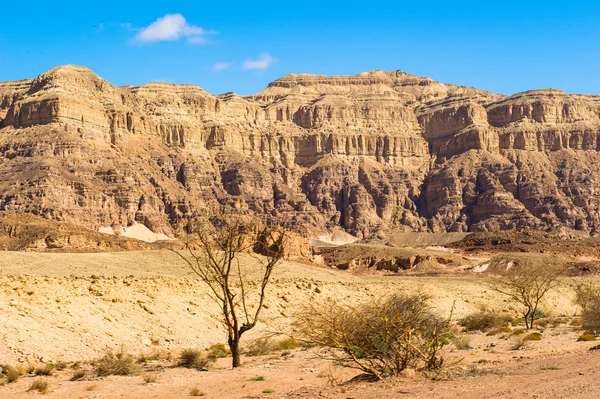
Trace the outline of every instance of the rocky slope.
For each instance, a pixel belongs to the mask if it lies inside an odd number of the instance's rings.
[[[82,66],[61,66],[30,80],[0,83],[0,211],[25,212],[94,229],[126,227],[137,221],[157,233],[173,236],[217,202],[279,221],[283,220],[304,231],[315,232],[339,226],[361,238],[388,229],[409,231],[454,232],[521,229],[576,230],[595,235],[600,228],[599,169],[600,96],[570,95],[555,89],[529,91],[508,97],[470,88],[445,84],[400,72],[373,71],[352,76],[287,75],[252,97],[241,97],[231,93],[214,96],[195,86],[152,83],[136,87],[116,87]]]

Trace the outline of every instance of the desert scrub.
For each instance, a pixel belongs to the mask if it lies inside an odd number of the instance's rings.
[[[533,332],[529,334],[528,334],[523,338],[525,342],[526,341],[541,341],[543,337],[541,333],[537,332]]]
[[[463,334],[464,335],[460,335],[453,338],[452,341],[457,349],[462,350],[468,350],[472,349],[472,346],[470,345],[471,341],[471,337],[469,335]]]
[[[48,392],[49,386],[48,382],[45,381],[41,379],[37,379],[32,382],[30,386],[28,391],[37,391],[42,394],[44,394]]]
[[[96,361],[96,371],[98,376],[119,375],[123,376],[135,374],[139,371],[139,366],[137,365],[134,357],[122,348],[117,353],[109,351],[101,358]]]
[[[142,376],[143,379],[146,384],[155,383],[157,382],[158,378],[159,377],[155,374],[147,373]]]
[[[37,376],[51,376],[55,367],[52,363],[48,363],[43,366],[35,368],[34,373]]]
[[[300,347],[300,345],[296,339],[292,338],[286,338],[281,340],[277,340],[271,337],[262,337],[254,340],[249,343],[245,349],[244,352],[246,355],[251,357],[256,356],[261,356],[269,354],[273,352],[280,351],[288,351]]]
[[[194,368],[201,371],[205,371],[209,368],[207,367],[215,360],[205,356],[200,350],[190,348],[184,350],[180,355],[178,365],[182,367],[189,368]]]
[[[225,344],[221,343],[218,343],[211,345],[208,350],[209,354],[208,356],[212,358],[224,358],[231,354],[231,351],[225,347]]]
[[[199,388],[192,388],[191,390],[190,388],[189,395],[191,396],[198,397],[205,396],[206,394],[198,389]]]
[[[251,378],[248,380],[257,382],[260,381],[264,381],[264,377],[262,376],[256,376]]]
[[[425,296],[421,295],[410,296],[395,294],[376,300],[371,300],[355,307],[339,302],[330,302],[319,305],[310,303],[295,316],[295,324],[300,339],[318,346],[333,349],[332,355],[337,364],[358,369],[379,379],[398,374],[407,367],[417,370],[433,370],[441,368],[443,364],[442,349],[448,342],[450,334],[450,321],[443,319],[434,313]]]
[[[15,367],[9,365],[5,365],[4,367],[3,365],[3,373],[5,376],[8,383],[11,383],[16,381],[23,375],[23,371]]]
[[[489,330],[493,328],[496,328],[507,325],[508,321],[504,318],[502,318],[495,314],[489,312],[483,311],[478,312],[470,314],[464,317],[458,321],[458,324],[462,326],[469,331],[480,331],[484,332]]]
[[[77,381],[82,379],[86,377],[86,372],[83,370],[75,370],[73,374],[70,379],[70,381]]]
[[[510,327],[506,326],[504,327],[498,328],[491,330],[486,333],[486,336],[494,336],[503,333],[509,334],[513,331],[512,330]]]
[[[579,342],[586,342],[595,341],[597,340],[595,336],[593,334],[585,333],[581,335],[580,335],[577,340]]]

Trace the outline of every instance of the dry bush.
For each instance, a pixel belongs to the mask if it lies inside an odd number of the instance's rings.
[[[139,371],[139,367],[136,363],[134,356],[128,353],[122,348],[116,352],[109,351],[101,358],[96,361],[96,371],[98,376],[119,375],[123,376],[135,374]]]
[[[537,332],[532,332],[524,337],[523,340],[526,341],[541,341],[543,337],[541,333]]]
[[[476,331],[476,330],[484,332],[494,328],[499,328],[507,325],[508,319],[500,316],[496,314],[484,311],[479,312],[470,314],[464,317],[458,321],[458,324],[462,326],[466,329],[470,331]]]
[[[38,380],[33,381],[30,386],[28,391],[37,391],[42,394],[48,393],[49,383],[41,379],[36,379]]]
[[[152,383],[156,383],[158,379],[158,377],[156,374],[152,374],[148,373],[142,376],[145,383],[147,384]]]
[[[43,366],[35,368],[34,373],[37,376],[49,376],[53,375],[54,365],[49,363],[50,364],[46,364]]]
[[[208,356],[215,359],[220,358],[224,358],[230,355],[231,351],[227,349],[223,343],[218,343],[211,345],[208,350],[209,354]]]
[[[70,381],[77,381],[82,379],[86,377],[86,372],[83,370],[76,370],[70,379]]]
[[[429,370],[441,368],[443,361],[441,354],[442,347],[448,343],[449,333],[449,320],[445,320],[434,314],[423,295],[408,296],[396,294],[355,307],[333,302],[323,305],[310,304],[296,316],[296,327],[302,340],[317,346],[333,349],[332,358],[341,365],[359,369],[380,379],[387,376],[396,375],[406,368],[412,368],[418,370]]]
[[[582,328],[586,329],[590,333],[594,335],[600,335],[600,287],[589,280],[578,282],[576,282],[574,287],[575,295],[574,303],[582,309],[581,319],[582,323]]]
[[[462,350],[468,350],[472,349],[472,346],[470,345],[471,341],[471,336],[464,334],[465,335],[460,335],[453,338],[452,341],[457,349]]]
[[[16,381],[23,375],[23,371],[15,367],[7,365],[6,365],[4,366],[3,367],[3,372],[6,377],[8,383],[11,383]]]
[[[191,389],[190,390],[189,395],[192,396],[196,397],[205,396],[206,394],[198,389],[199,388],[193,388]]]
[[[205,371],[207,370],[209,365],[215,361],[215,359],[206,356],[199,350],[191,348],[183,350],[179,358],[178,366],[189,368],[194,368],[198,370]]]
[[[580,335],[577,340],[579,342],[586,342],[595,341],[597,340],[595,336],[591,334],[587,333],[583,333],[585,334]]]
[[[590,303],[587,307],[582,313],[582,327],[589,332],[597,336],[600,335],[600,298]]]
[[[600,288],[590,280],[584,280],[582,281],[575,281],[574,286],[575,297],[573,302],[582,309],[584,313],[592,304],[600,299]]]

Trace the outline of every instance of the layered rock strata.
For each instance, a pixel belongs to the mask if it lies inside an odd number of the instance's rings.
[[[152,83],[136,87],[116,87],[84,67],[64,66],[50,70],[34,79],[0,83],[0,211],[26,212],[95,229],[110,226],[116,229],[140,222],[153,231],[173,236],[179,229],[186,229],[215,202],[284,223],[304,232],[320,231],[338,226],[362,238],[383,229],[411,231],[488,231],[513,229],[576,230],[595,235],[600,228],[599,171],[600,96],[568,95],[557,89],[530,91],[508,97],[470,88],[445,84],[400,72],[374,71],[353,76],[289,75],[274,82],[255,96],[241,97],[231,93],[214,96],[195,86]]]

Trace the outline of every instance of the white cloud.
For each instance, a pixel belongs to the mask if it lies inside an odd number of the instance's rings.
[[[180,14],[168,14],[163,17],[159,18],[147,27],[140,29],[134,40],[139,43],[150,43],[162,41],[174,41],[183,38],[187,38],[188,43],[197,44],[206,42],[205,36],[216,32],[206,30],[200,27],[188,24],[185,18]]]
[[[221,71],[229,68],[233,63],[234,62],[217,62],[212,66],[212,70],[215,71]]]
[[[259,69],[263,70],[268,68],[272,63],[279,61],[272,56],[266,53],[261,53],[258,59],[253,60],[253,59],[246,59],[242,65],[242,68],[247,69]]]

